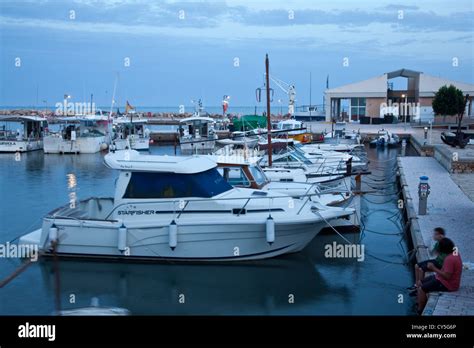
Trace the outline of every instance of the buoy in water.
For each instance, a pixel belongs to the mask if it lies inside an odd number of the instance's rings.
[[[266,241],[270,244],[272,244],[275,240],[275,224],[274,219],[270,216],[269,216],[266,221]]]
[[[169,226],[169,245],[172,250],[173,250],[176,248],[177,244],[177,237],[178,227],[175,221],[173,220]]]

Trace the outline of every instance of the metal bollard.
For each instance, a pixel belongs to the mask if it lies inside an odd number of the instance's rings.
[[[404,157],[406,156],[406,146],[407,144],[406,139],[402,139],[402,145],[401,152],[401,156]]]
[[[428,196],[430,193],[430,186],[428,182],[429,178],[426,176],[421,176],[418,188],[419,200],[419,204],[418,215],[426,215],[427,213],[427,202]]]

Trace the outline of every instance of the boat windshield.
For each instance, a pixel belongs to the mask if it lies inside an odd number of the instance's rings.
[[[132,172],[131,177],[123,198],[141,198],[145,199],[194,197],[209,198],[215,196],[232,189],[231,185],[225,181],[216,168],[214,168],[203,172],[194,174],[159,173],[153,172]]]
[[[303,163],[306,164],[312,164],[312,162],[301,152],[302,150],[300,149],[298,150],[296,150],[291,153],[291,156],[297,159]]]
[[[248,167],[257,185],[263,185],[267,180],[265,175],[261,168],[258,166],[252,165]]]

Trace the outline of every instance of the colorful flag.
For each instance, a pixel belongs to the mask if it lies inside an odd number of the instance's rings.
[[[130,109],[131,110],[133,110],[136,108],[132,106],[131,106],[128,101],[127,99],[126,104],[125,113],[128,113]]]

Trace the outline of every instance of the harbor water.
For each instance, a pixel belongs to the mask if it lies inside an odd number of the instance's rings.
[[[336,234],[318,235],[302,252],[272,259],[254,262],[193,264],[169,262],[153,263],[136,263],[71,260],[46,260],[35,262],[16,278],[0,290],[0,315],[49,315],[60,309],[71,309],[89,306],[93,298],[99,299],[100,305],[125,308],[135,315],[208,314],[247,315],[414,315],[412,299],[407,296],[406,287],[413,284],[412,266],[407,261],[407,238],[403,236],[404,227],[402,214],[398,205],[398,189],[394,167],[398,149],[367,149],[371,173],[363,181],[363,190],[368,192],[361,198],[363,233],[344,234],[344,238],[354,243],[360,242],[365,248],[364,260],[326,257],[324,248],[334,242],[345,243],[344,239]],[[81,199],[91,196],[112,196],[117,173],[103,166],[103,154],[83,155],[45,155],[40,151],[22,154],[18,162],[13,154],[0,154],[0,243],[5,243],[40,226],[43,215],[74,198]],[[19,260],[2,258],[0,262],[0,278],[5,278],[19,266]],[[151,154],[173,154],[175,148],[168,146],[152,146]]]

